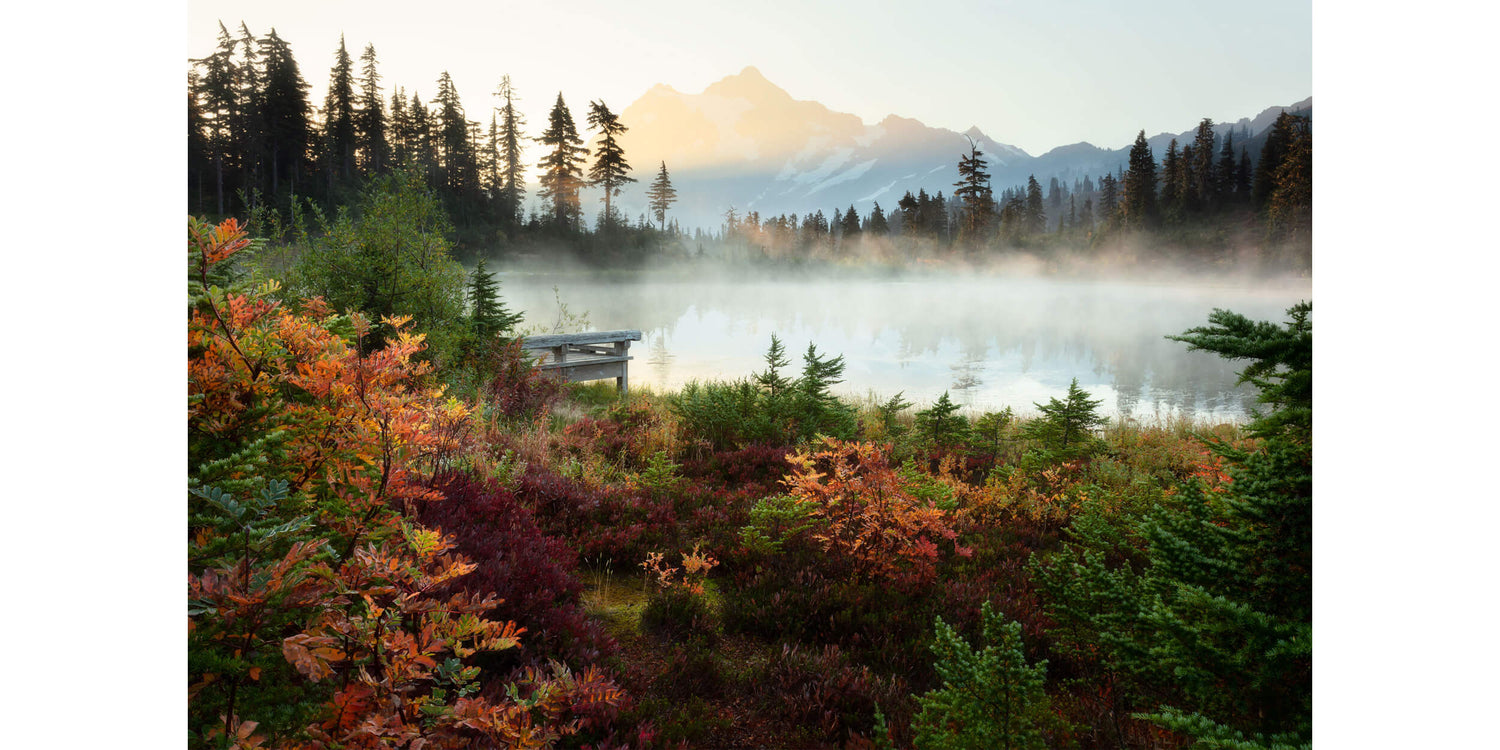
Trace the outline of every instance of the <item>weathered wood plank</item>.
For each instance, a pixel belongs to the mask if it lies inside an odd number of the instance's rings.
[[[567,334],[549,334],[529,336],[523,339],[523,349],[536,349],[593,344],[606,344],[627,341],[639,341],[642,337],[641,330],[616,330]]]
[[[634,358],[629,356],[597,356],[581,355],[572,357],[564,361],[548,360],[540,363],[535,366],[543,370],[573,368],[590,365],[616,363],[629,361]]]

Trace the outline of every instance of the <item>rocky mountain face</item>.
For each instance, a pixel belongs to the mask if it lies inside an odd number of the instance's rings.
[[[666,85],[656,85],[620,113],[620,120],[630,128],[620,139],[638,180],[618,198],[620,207],[631,220],[646,211],[645,191],[664,160],[680,197],[668,215],[685,227],[717,228],[731,206],[739,216],[754,210],[764,217],[821,210],[828,216],[851,205],[863,216],[878,202],[888,214],[906,191],[952,194],[960,156],[968,155],[971,138],[989,163],[995,194],[1034,175],[1045,186],[1054,176],[1067,182],[1123,168],[1129,147],[1111,151],[1085,143],[1061,146],[1037,157],[993,139],[975,127],[961,133],[892,115],[871,126],[852,114],[834,112],[818,102],[796,100],[751,67],[710,85],[700,94],[683,94]],[[1272,107],[1254,117],[1216,126],[1218,133],[1234,130],[1237,143],[1243,131],[1255,135],[1268,127],[1282,109],[1311,111],[1311,98],[1287,107]],[[1192,138],[1192,129],[1180,134],[1161,134],[1148,139],[1159,159],[1174,136],[1181,143]]]

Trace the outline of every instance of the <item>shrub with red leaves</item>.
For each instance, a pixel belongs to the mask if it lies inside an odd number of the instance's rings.
[[[528,419],[536,417],[555,402],[563,392],[563,385],[560,380],[533,367],[533,358],[521,348],[522,342],[518,339],[494,350],[490,355],[486,366],[492,377],[485,390],[488,400],[499,413],[510,419]]]
[[[494,482],[455,472],[441,474],[433,484],[447,499],[423,504],[419,520],[455,537],[458,550],[478,566],[472,573],[454,581],[452,585],[478,594],[493,592],[503,600],[491,616],[514,620],[527,629],[522,648],[502,653],[515,666],[520,663],[539,664],[550,658],[558,658],[578,669],[614,654],[618,646],[596,623],[585,616],[578,603],[583,586],[576,576],[576,554],[563,542],[542,532],[529,509],[508,489]]]
[[[684,462],[682,469],[684,475],[702,480],[750,490],[760,496],[780,492],[782,478],[791,472],[792,468],[786,457],[793,449],[783,446],[754,444],[741,449],[714,452],[702,458],[690,459]]]
[[[877,705],[896,726],[905,726],[910,712],[910,700],[907,687],[899,678],[879,676],[867,667],[853,664],[837,646],[830,645],[820,649],[787,645],[769,667],[765,684],[778,699],[785,716],[800,724],[819,727],[827,739],[843,745],[855,736],[870,737],[873,733]]]

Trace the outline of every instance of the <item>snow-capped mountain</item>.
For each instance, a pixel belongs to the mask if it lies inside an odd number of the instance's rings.
[[[1045,186],[1053,175],[1070,183],[1086,174],[1096,177],[1124,166],[1128,149],[1106,150],[1084,143],[1062,146],[1037,157],[991,138],[975,127],[961,133],[892,115],[871,126],[852,114],[834,112],[818,102],[796,100],[751,67],[714,83],[698,94],[685,94],[659,83],[620,113],[621,122],[630,128],[619,138],[639,180],[618,198],[621,209],[632,219],[646,211],[645,191],[664,160],[679,197],[669,214],[684,227],[718,228],[730,206],[740,215],[755,210],[765,219],[783,213],[804,214],[821,209],[827,217],[852,205],[866,215],[877,201],[889,213],[907,190],[952,195],[959,157],[968,155],[970,138],[985,155],[997,196],[1006,187],[1023,184],[1031,173]],[[1268,125],[1282,108],[1273,108],[1256,118],[1219,126],[1223,129],[1246,127],[1254,134]],[[1183,143],[1184,135],[1163,134],[1149,139],[1159,159],[1173,136]],[[1311,108],[1309,100],[1287,109]]]

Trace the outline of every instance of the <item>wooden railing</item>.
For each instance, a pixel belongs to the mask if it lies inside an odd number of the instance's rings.
[[[641,330],[616,330],[570,334],[552,334],[528,336],[523,339],[523,349],[542,354],[536,367],[545,371],[553,371],[564,380],[570,382],[615,378],[617,387],[622,395],[628,391],[628,361],[633,358],[628,354],[630,342],[641,340]]]

